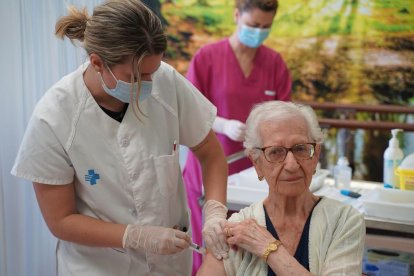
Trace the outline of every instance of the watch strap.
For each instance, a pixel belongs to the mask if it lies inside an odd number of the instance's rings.
[[[263,258],[266,263],[269,255],[272,251],[273,252],[277,251],[280,245],[282,244],[281,241],[277,240],[273,240],[275,241],[270,242],[263,253],[262,258]]]

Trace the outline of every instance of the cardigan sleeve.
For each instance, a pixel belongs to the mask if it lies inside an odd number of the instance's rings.
[[[361,275],[362,271],[362,262],[365,239],[365,223],[363,215],[351,206],[329,199],[325,199],[324,207],[320,208],[314,220],[312,221],[310,237],[309,252],[310,269],[312,273],[319,275]]]
[[[260,258],[240,248],[237,250],[230,249],[229,254],[229,258],[223,261],[224,267],[227,275],[230,276],[255,275],[267,275],[267,263]],[[260,201],[249,206],[232,215],[229,219],[230,222],[239,222],[249,218],[255,218],[259,225],[265,226],[265,221],[263,205],[263,201]]]

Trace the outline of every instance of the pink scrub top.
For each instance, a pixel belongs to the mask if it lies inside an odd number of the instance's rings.
[[[229,119],[234,119],[245,123],[248,115],[255,104],[271,100],[290,100],[291,88],[291,78],[287,67],[279,53],[263,45],[258,48],[254,59],[252,73],[246,78],[230,45],[228,38],[207,45],[199,50],[192,59],[186,76],[217,108],[217,116]],[[200,164],[194,154],[190,150],[183,173],[185,185],[187,190],[189,206],[191,210],[191,220],[193,232],[193,241],[198,244],[202,243],[201,227],[202,223],[202,215],[198,200],[202,193],[202,177]],[[226,156],[243,150],[243,143],[233,141],[226,136],[216,133]],[[253,165],[248,158],[244,158],[229,165],[229,176]],[[193,276],[201,263],[201,255],[193,254]]]
[[[187,77],[217,108],[217,116],[229,119],[234,119],[245,123],[250,111],[255,104],[271,100],[281,100],[286,101],[290,100],[291,84],[291,78],[287,67],[280,54],[265,46],[260,46],[257,50],[253,63],[253,69],[249,76],[245,77],[227,38],[220,41],[206,46],[202,48],[197,52],[192,61],[188,70]],[[242,142],[236,142],[222,134],[216,134],[223,147],[226,156],[237,152],[243,150]],[[229,165],[229,175],[236,173],[251,166],[251,162],[246,158]]]

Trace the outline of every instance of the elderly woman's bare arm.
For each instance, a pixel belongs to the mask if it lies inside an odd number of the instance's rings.
[[[226,271],[225,273],[224,265],[222,260],[217,260],[211,253],[207,253],[200,268],[197,273],[197,276],[208,276],[212,275],[219,276],[226,276]]]

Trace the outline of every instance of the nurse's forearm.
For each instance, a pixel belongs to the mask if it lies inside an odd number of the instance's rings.
[[[199,160],[202,168],[203,181],[206,200],[213,199],[225,204],[226,204],[227,181],[228,167],[223,150],[214,132],[211,130],[202,143],[193,150],[193,151]]]
[[[214,133],[214,140],[210,142],[215,146],[210,148],[208,156],[201,163],[203,175],[204,191],[206,200],[213,199],[218,201],[226,205],[228,166],[225,157],[224,153]]]
[[[111,247],[122,247],[122,240],[126,225],[110,223],[77,213],[75,203],[75,195],[73,183],[64,185],[51,185],[35,183],[33,184],[39,206],[45,221],[53,235],[60,239],[90,246]]]
[[[66,217],[54,228],[54,234],[57,238],[89,246],[108,247],[122,248],[122,239],[127,225],[117,224],[107,222],[83,215],[79,214],[74,214]]]

